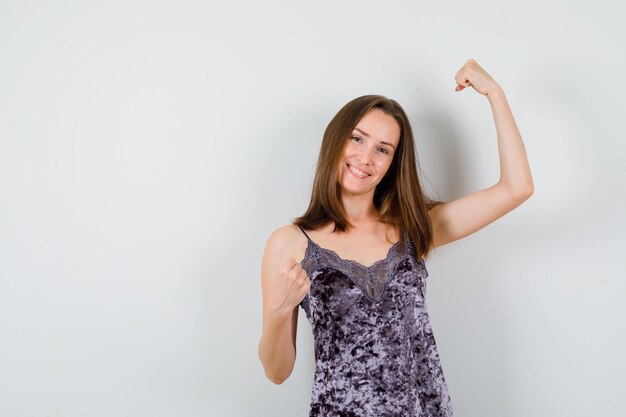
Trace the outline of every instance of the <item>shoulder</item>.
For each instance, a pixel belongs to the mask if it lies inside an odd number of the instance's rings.
[[[280,244],[287,244],[291,241],[300,237],[300,235],[304,236],[302,232],[298,226],[294,224],[287,224],[276,229],[270,234],[267,240],[267,243]]]
[[[278,228],[272,232],[266,240],[265,249],[265,256],[274,257],[286,254],[293,257],[298,261],[301,259],[300,252],[304,252],[302,248],[306,245],[306,238],[298,226],[294,224],[288,224]]]

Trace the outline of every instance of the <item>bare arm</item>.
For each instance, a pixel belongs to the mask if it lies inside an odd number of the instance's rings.
[[[296,353],[295,341],[297,330],[298,307],[295,307],[292,312],[272,312],[264,313],[263,322],[263,332],[259,343],[258,354],[264,368],[266,377],[276,384],[280,384],[288,378],[292,371],[295,363]]]
[[[270,236],[266,244],[262,264],[263,322],[262,336],[258,348],[258,356],[262,363],[266,375],[273,383],[280,384],[288,378],[294,367],[296,356],[296,342],[298,311],[298,304],[309,289],[309,280],[299,263],[289,256],[289,240],[284,230],[279,229]]]
[[[497,132],[500,166],[500,174],[499,183],[508,188],[511,194],[519,197],[526,198],[533,194],[534,190],[534,185],[523,141],[504,93],[501,87],[496,85],[487,95],[492,111]]]
[[[522,138],[502,89],[474,60],[469,60],[456,76],[457,92],[470,85],[477,91],[488,98],[492,111],[496,128],[500,163],[500,177],[498,182],[492,186],[457,199],[434,207],[429,214],[433,224],[433,247],[444,245],[467,236],[482,228],[508,213],[528,199],[534,192],[534,186]]]

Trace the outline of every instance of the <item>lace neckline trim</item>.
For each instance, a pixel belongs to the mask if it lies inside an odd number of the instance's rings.
[[[388,285],[393,282],[397,269],[404,260],[412,257],[411,253],[412,243],[408,240],[404,240],[405,251],[400,251],[402,240],[395,243],[388,251],[386,258],[378,260],[370,266],[366,266],[354,260],[344,259],[332,250],[322,247],[309,238],[301,265],[309,272],[321,267],[333,269],[341,273],[356,285],[365,296],[373,302],[377,303],[381,301]]]
[[[395,253],[402,240],[400,240],[393,244],[389,249],[385,258],[377,260],[371,266],[366,266],[362,264],[355,260],[345,259],[340,256],[334,251],[330,249],[322,247],[315,242],[309,238],[308,241],[308,246],[313,246],[321,250],[331,254],[336,258],[336,260],[342,263],[348,263],[355,266],[362,268],[364,270],[368,271],[372,270],[381,264],[389,261]],[[306,259],[306,253],[305,256]]]

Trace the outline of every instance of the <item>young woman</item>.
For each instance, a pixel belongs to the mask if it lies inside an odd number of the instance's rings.
[[[263,330],[258,353],[266,376],[277,385],[288,379],[295,363],[298,310],[303,309],[314,331],[315,375],[311,398],[310,416],[336,417],[343,416],[452,416],[452,407],[425,304],[425,295],[427,271],[424,260],[434,248],[468,236],[511,211],[533,194],[533,183],[522,139],[502,89],[472,58],[456,74],[457,92],[469,86],[488,98],[495,121],[500,159],[500,179],[495,185],[449,202],[431,200],[425,196],[419,181],[413,134],[407,116],[398,103],[383,96],[371,95],[359,97],[346,104],[331,121],[324,134],[309,207],[305,214],[273,232],[267,240],[262,263]]]

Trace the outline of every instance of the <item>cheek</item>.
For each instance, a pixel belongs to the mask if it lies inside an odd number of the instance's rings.
[[[389,170],[391,167],[391,163],[390,161],[386,161],[382,163],[380,170],[383,174],[384,175],[388,174]]]

